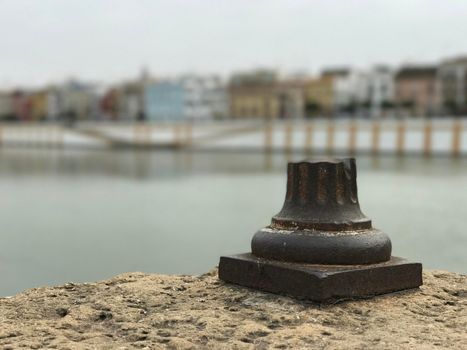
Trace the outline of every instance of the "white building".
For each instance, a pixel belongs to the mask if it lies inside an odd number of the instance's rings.
[[[185,105],[184,112],[187,119],[197,120],[218,119],[222,119],[226,117],[228,112],[228,104],[226,88],[219,77],[215,76],[202,77],[196,76],[187,76],[180,79],[184,92],[184,103]]]
[[[123,84],[117,88],[118,104],[117,108],[118,112],[118,120],[134,121],[142,119],[143,107],[143,93],[144,87],[143,83],[138,81],[136,82]]]
[[[370,116],[374,118],[381,117],[383,114],[384,110],[391,106],[394,99],[394,73],[388,66],[376,66],[367,72],[367,100],[369,101],[370,111]]]
[[[392,70],[385,66],[376,66],[367,71],[362,71],[352,70],[345,74],[337,76],[334,81],[334,100],[336,110],[341,111],[348,111],[353,110],[357,113],[369,116],[373,118],[381,117],[383,113],[391,104],[394,98],[394,87],[393,74]]]
[[[446,113],[453,114],[463,114],[467,113],[467,57],[458,57],[460,58],[451,59],[443,62],[439,67],[437,73],[437,77],[439,84],[439,89],[438,96],[440,100],[439,102]]]
[[[333,102],[335,111],[340,112],[348,110],[350,106],[354,105],[359,101],[358,94],[359,90],[360,92],[359,85],[362,81],[360,72],[349,70],[344,73],[334,76],[333,83],[333,96],[334,94]]]
[[[97,119],[99,112],[99,101],[98,90],[96,86],[90,84],[86,84],[75,81],[69,81],[61,85],[56,86],[50,90],[48,99],[49,119],[66,118],[71,118],[79,120],[84,120]]]

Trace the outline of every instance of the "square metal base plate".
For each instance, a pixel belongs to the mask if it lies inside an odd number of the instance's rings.
[[[322,265],[290,263],[259,258],[249,253],[221,257],[219,265],[219,278],[224,281],[273,293],[289,295],[298,298],[308,299],[320,302],[341,299],[361,298],[408,289],[419,287],[422,283],[422,265],[418,263],[413,263],[398,257],[392,257],[388,262],[368,265]]]

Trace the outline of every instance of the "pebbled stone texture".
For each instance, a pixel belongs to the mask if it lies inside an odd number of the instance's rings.
[[[424,271],[424,284],[419,290],[386,295],[367,300],[337,302],[333,304],[321,305],[226,284],[217,279],[217,269],[200,276],[171,276],[136,273],[127,273],[102,282],[78,284],[69,283],[62,286],[31,289],[13,297],[0,298],[0,349],[247,349],[415,349],[467,349],[467,276],[441,271]]]

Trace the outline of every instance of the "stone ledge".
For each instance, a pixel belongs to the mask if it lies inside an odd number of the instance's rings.
[[[260,292],[223,283],[217,279],[217,270],[201,276],[172,276],[129,273],[96,283],[72,284],[32,289],[13,297],[0,298],[0,346],[4,349],[26,348],[31,349],[157,349],[226,348],[249,349],[291,348],[296,349],[350,349],[446,348],[467,349],[467,276],[441,271],[424,271],[424,285],[420,290],[396,293],[366,300],[348,301],[331,305],[321,305]]]

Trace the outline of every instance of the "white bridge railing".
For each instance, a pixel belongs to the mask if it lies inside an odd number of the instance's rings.
[[[183,147],[199,149],[277,151],[291,151],[341,153],[385,153],[402,154],[413,153],[427,155],[439,154],[456,156],[467,155],[467,119],[363,120],[302,120],[267,122],[249,121],[234,121],[191,123],[82,123],[73,128],[65,128],[56,124],[0,124],[0,145],[9,145],[65,147],[71,146],[98,147],[119,146],[144,148],[169,147]]]

